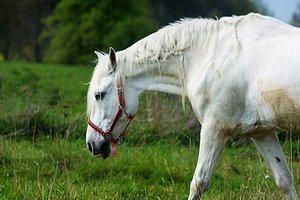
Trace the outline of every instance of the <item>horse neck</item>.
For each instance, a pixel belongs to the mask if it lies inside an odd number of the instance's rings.
[[[186,87],[190,78],[196,71],[203,70],[203,65],[214,62],[219,28],[218,21],[201,19],[195,22],[195,24],[191,23],[189,28],[185,29],[181,27],[179,31],[186,33],[176,37],[177,37],[177,41],[183,41],[179,48],[165,48],[171,51],[164,53],[164,48],[157,48],[163,50],[152,54],[151,50],[144,48],[148,45],[147,41],[155,41],[153,38],[158,35],[153,35],[144,39],[130,47],[118,53],[119,62],[122,66],[121,73],[126,77],[130,77],[127,81],[131,87],[135,88],[141,91],[149,90],[158,91],[182,95],[186,95]],[[172,42],[168,40],[162,43],[172,46]],[[168,34],[167,29],[163,29],[162,34]],[[140,59],[137,61],[130,61]]]
[[[184,65],[184,56],[182,52],[178,52],[173,55],[166,58],[162,61],[152,61],[139,63],[135,63],[127,61],[120,61],[124,63],[119,62],[118,65],[123,65],[121,75],[126,78],[126,85],[131,88],[140,91],[138,92],[149,91],[156,91],[169,93],[174,94],[182,95],[184,90],[184,76],[185,72]]]

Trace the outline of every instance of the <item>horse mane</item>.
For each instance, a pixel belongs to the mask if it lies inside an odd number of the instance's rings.
[[[186,18],[171,24],[144,38],[134,44],[125,50],[123,56],[119,59],[129,61],[133,63],[139,63],[160,62],[165,60],[171,55],[173,55],[183,51],[196,43],[200,39],[205,39],[205,37],[199,37],[199,34],[209,35],[213,28],[215,24],[216,20],[199,18],[195,19]]]
[[[246,23],[249,21],[263,25],[273,26],[275,23],[278,30],[280,27],[285,30],[287,25],[273,18],[268,17],[255,13],[249,13],[249,14],[242,16],[222,17],[221,19],[199,18],[185,18],[164,27],[142,39],[126,49],[122,51],[121,55],[118,59],[121,61],[125,61],[130,62],[130,65],[135,64],[148,64],[152,62],[160,62],[166,60],[171,55],[178,54],[195,45],[206,45],[205,41],[214,34],[219,32],[219,24],[224,23],[226,24],[237,34],[237,27],[240,22],[245,19]],[[236,34],[233,38],[239,39]],[[264,29],[264,27],[260,27],[260,29]],[[269,35],[273,35],[272,31]],[[279,29],[277,32],[281,33]]]

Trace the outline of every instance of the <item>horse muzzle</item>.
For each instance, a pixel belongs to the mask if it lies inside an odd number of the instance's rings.
[[[104,159],[108,158],[111,152],[110,146],[110,142],[106,140],[106,141],[101,144],[100,146],[94,144],[96,143],[92,142],[87,142],[87,147],[90,152],[93,156],[100,157],[102,157]]]

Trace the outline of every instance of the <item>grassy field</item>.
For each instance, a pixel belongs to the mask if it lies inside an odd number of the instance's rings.
[[[180,98],[165,96],[156,104],[155,98],[162,95],[157,93],[142,96],[140,111],[130,127],[124,144],[118,147],[118,157],[105,160],[92,157],[88,152],[85,145],[85,136],[86,122],[85,115],[87,86],[93,70],[93,66],[73,66],[50,64],[12,63],[0,63],[0,199],[123,199],[188,199],[189,186],[197,160],[198,152],[198,137],[185,130],[182,125],[186,118],[177,108],[181,105]],[[240,147],[228,145],[213,177],[210,189],[205,195],[206,199],[222,200],[235,199],[282,199],[282,194],[276,187],[272,176],[252,144]],[[300,192],[300,140],[294,137],[292,142],[285,136],[281,136],[287,159],[295,177],[298,193]],[[167,116],[163,117],[162,113],[168,113],[172,120]],[[178,105],[169,102],[178,101]]]
[[[197,147],[189,147],[172,144],[159,143],[152,145],[133,147],[126,144],[119,146],[117,157],[104,160],[92,157],[85,148],[84,138],[76,140],[41,138],[34,141],[10,139],[0,139],[0,189],[1,199],[131,199],[187,199],[189,186],[197,159]],[[276,187],[269,171],[259,158],[256,149],[251,145],[246,147],[234,148],[226,148],[212,181],[210,189],[206,194],[205,199],[225,199],[282,199],[281,193]],[[295,177],[299,193],[300,179],[300,169],[299,160],[290,162]],[[286,149],[290,149],[286,144]],[[289,151],[287,150],[289,161]]]
[[[85,116],[87,84],[89,82],[93,69],[92,67],[59,65],[47,64],[38,64],[11,62],[6,63],[0,63],[0,126],[1,130],[0,135],[14,134],[31,136],[36,134],[61,135],[67,137],[71,135],[84,132],[83,126],[77,126],[85,121]]]

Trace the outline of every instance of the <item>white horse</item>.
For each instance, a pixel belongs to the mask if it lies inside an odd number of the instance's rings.
[[[270,167],[273,172],[277,186],[282,190],[287,200],[294,200],[298,199],[294,184],[293,177],[289,169],[276,134],[275,130],[300,130],[300,29],[294,27],[281,22],[273,18],[251,13],[245,16],[224,17],[219,20],[205,19],[186,19],[170,25],[148,36],[122,51],[116,52],[111,48],[108,55],[97,52],[98,60],[90,84],[87,98],[89,125],[87,129],[86,140],[88,148],[92,154],[106,158],[111,154],[110,142],[113,142],[112,153],[115,154],[116,144],[124,135],[128,124],[138,109],[138,97],[142,92],[147,90],[158,91],[187,96],[197,117],[201,124],[199,158],[190,187],[189,199],[200,199],[208,187],[217,162],[226,142],[230,137],[238,135],[246,135],[250,137]]]

